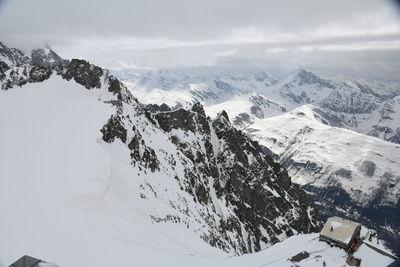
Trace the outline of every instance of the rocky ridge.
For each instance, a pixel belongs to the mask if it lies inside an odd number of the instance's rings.
[[[47,79],[55,75],[82,85],[89,90],[103,90],[113,95],[112,99],[102,99],[103,103],[115,107],[115,112],[101,130],[103,141],[111,146],[122,146],[129,151],[131,164],[137,171],[137,175],[146,177],[144,182],[140,185],[140,198],[153,203],[160,202],[167,203],[168,209],[148,211],[153,223],[176,223],[184,225],[210,244],[224,250],[238,254],[258,251],[297,233],[307,233],[318,230],[320,225],[314,208],[298,185],[292,183],[285,169],[264,154],[260,146],[231,124],[226,113],[222,113],[213,120],[206,116],[202,105],[196,103],[189,109],[168,110],[164,107],[149,106],[139,103],[126,87],[108,72],[83,60],[74,59],[68,62],[57,57],[54,52],[34,52],[32,57],[25,56],[18,51],[6,48],[0,61],[8,65],[0,82],[3,90],[13,90],[27,83],[45,83]],[[160,177],[164,177],[165,182],[160,182]],[[10,51],[17,54],[6,54]]]

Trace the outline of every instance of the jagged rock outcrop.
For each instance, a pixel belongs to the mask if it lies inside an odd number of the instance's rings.
[[[21,86],[27,83],[41,82],[49,78],[53,71],[59,71],[58,64],[49,65],[43,64],[33,64],[37,61],[41,58],[42,62],[46,61],[45,55],[32,52],[32,55],[35,55],[35,60],[24,54],[21,50],[13,48],[9,48],[0,42],[0,73],[1,89],[7,90],[15,86]],[[53,51],[51,52],[58,57]]]
[[[101,88],[101,81],[100,79],[103,74],[103,70],[99,67],[92,65],[88,62],[84,60],[73,59],[67,68],[65,73],[62,74],[63,78],[68,80],[73,79],[78,83],[84,85],[87,89],[96,88]]]
[[[290,178],[285,170],[262,152],[260,146],[230,124],[227,114],[223,112],[213,121],[207,118],[201,105],[197,103],[189,110],[180,110],[169,112],[161,112],[154,114],[155,118],[162,129],[170,134],[171,138],[183,154],[194,163],[194,169],[188,170],[187,175],[190,182],[186,184],[185,190],[192,193],[198,201],[206,205],[210,204],[215,205],[215,197],[222,200],[233,212],[228,221],[222,219],[220,232],[233,231],[240,234],[244,229],[249,235],[248,240],[242,240],[240,251],[245,252],[257,251],[261,249],[260,243],[274,243],[278,241],[280,236],[289,236],[301,232],[314,231],[318,229],[318,223],[308,217],[310,207],[305,194],[299,187],[291,182]],[[280,225],[281,220],[289,223]],[[182,130],[189,134],[179,134]],[[316,218],[313,210],[311,217]],[[268,233],[269,239],[264,235]],[[215,192],[215,196],[211,195]]]

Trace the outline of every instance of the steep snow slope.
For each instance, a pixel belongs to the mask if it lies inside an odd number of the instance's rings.
[[[137,169],[131,166],[128,149],[119,142],[111,144],[104,143],[99,130],[114,112],[114,108],[101,102],[113,98],[112,94],[94,90],[89,91],[74,82],[69,82],[55,76],[43,84],[30,84],[16,90],[8,91],[0,91],[1,123],[0,184],[0,211],[3,218],[0,223],[1,251],[0,265],[6,266],[24,254],[36,255],[64,266],[112,266],[117,262],[119,266],[132,266],[132,264],[156,266],[174,266],[188,264],[195,254],[200,262],[207,261],[206,257],[224,257],[224,253],[211,247],[181,224],[154,224],[149,216],[151,209],[170,210],[167,202],[159,201],[156,206],[149,205],[148,201],[140,198],[139,185],[144,182]],[[135,251],[133,259],[131,251]]]

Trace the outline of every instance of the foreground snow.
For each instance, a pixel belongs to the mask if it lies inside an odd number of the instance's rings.
[[[305,235],[294,236],[265,250],[258,253],[250,254],[231,258],[219,262],[214,266],[229,267],[238,267],[243,266],[254,267],[269,266],[273,267],[284,266],[292,266],[297,263],[297,266],[316,266],[321,267],[325,261],[326,266],[343,266],[346,264],[347,254],[343,249],[332,247],[326,243],[318,241],[318,234],[309,234]],[[393,262],[392,258],[386,257],[371,249],[363,244],[355,254],[355,256],[362,259],[361,263],[363,267],[368,267],[387,266]],[[289,259],[303,251],[308,253],[309,257],[298,262],[293,262]]]

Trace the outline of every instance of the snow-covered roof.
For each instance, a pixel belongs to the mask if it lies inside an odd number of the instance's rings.
[[[361,225],[358,223],[343,219],[339,217],[330,217],[325,224],[320,234],[323,236],[333,240],[341,242],[347,245],[348,245],[352,238],[354,233],[356,229]]]

